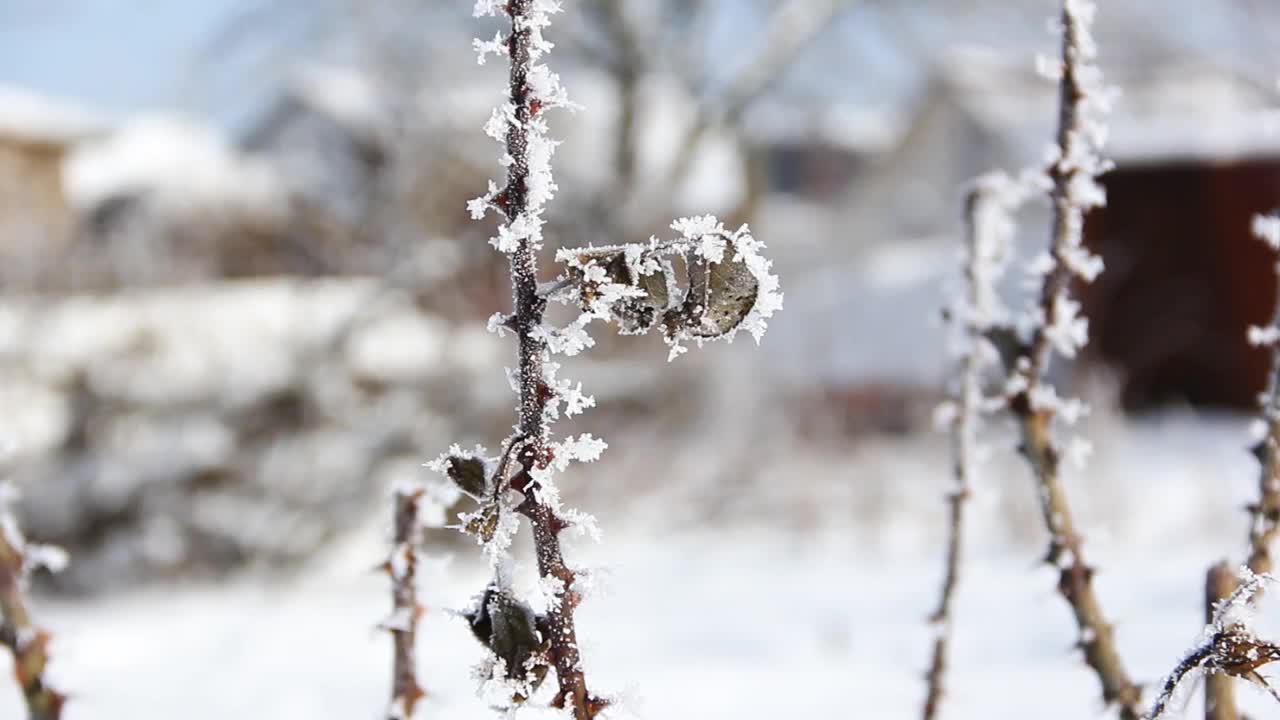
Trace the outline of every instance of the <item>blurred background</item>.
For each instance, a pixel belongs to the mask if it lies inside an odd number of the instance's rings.
[[[389,483],[430,477],[420,465],[452,443],[498,445],[514,418],[503,367],[514,364],[514,344],[485,332],[485,319],[511,302],[504,258],[487,244],[492,222],[471,222],[464,206],[496,174],[499,149],[479,128],[505,93],[503,64],[476,65],[470,39],[497,31],[463,0],[0,0],[0,422],[4,474],[23,491],[17,512],[30,537],[67,547],[73,561],[60,576],[37,578],[37,611],[56,636],[54,677],[72,696],[68,718],[378,717],[389,680],[390,643],[372,629],[390,607],[384,578],[372,571],[385,551]],[[1056,121],[1056,87],[1036,73],[1036,58],[1057,53],[1052,0],[567,0],[551,31],[551,63],[582,110],[552,117],[559,194],[549,208],[547,238],[556,247],[644,240],[681,214],[712,212],[767,242],[787,298],[761,346],[716,345],[667,365],[659,341],[596,332],[600,347],[565,364],[599,406],[562,430],[603,435],[612,449],[563,478],[567,501],[600,517],[605,544],[574,543],[569,554],[601,580],[580,621],[592,681],[637,717],[780,718],[852,707],[896,719],[919,711],[930,633],[924,622],[940,580],[948,448],[930,422],[951,367],[938,314],[958,279],[960,196],[972,176],[1041,163]],[[1245,327],[1270,319],[1276,293],[1270,253],[1248,233],[1251,216],[1280,206],[1280,5],[1268,0],[1109,0],[1096,20],[1103,72],[1121,91],[1111,125],[1108,208],[1090,217],[1086,237],[1108,268],[1082,295],[1093,333],[1091,351],[1059,378],[1095,408],[1081,431],[1095,442],[1094,460],[1069,483],[1101,571],[1101,591],[1137,677],[1154,683],[1198,634],[1204,569],[1223,555],[1241,560],[1256,469],[1245,428],[1270,360],[1244,342]],[[998,427],[977,496],[950,701],[952,717],[1081,717],[1103,713],[1093,679],[1073,652],[1074,629],[1046,568],[1030,479]],[[449,612],[484,587],[486,568],[461,534],[433,533],[423,647],[426,714],[486,718],[467,672],[481,652]],[[1048,240],[1048,208],[1039,201],[1023,212],[1018,252],[1028,258]],[[18,717],[18,692],[0,682],[0,717]],[[1015,272],[1011,297],[1028,290]]]

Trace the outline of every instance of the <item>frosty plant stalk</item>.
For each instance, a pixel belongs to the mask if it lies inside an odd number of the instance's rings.
[[[60,720],[65,696],[51,687],[46,678],[46,668],[49,661],[50,634],[37,626],[31,616],[25,596],[28,575],[33,568],[43,566],[56,571],[66,564],[66,556],[60,549],[37,545],[26,541],[9,509],[11,490],[7,484],[0,482],[0,644],[8,649],[13,659],[13,672],[25,700],[29,720]]]
[[[566,530],[599,538],[593,518],[563,505],[554,478],[572,462],[594,462],[608,445],[589,434],[554,440],[551,427],[559,417],[580,414],[595,402],[579,385],[560,377],[555,355],[573,356],[595,345],[587,329],[595,321],[614,322],[622,334],[641,334],[659,328],[674,360],[691,345],[717,339],[731,340],[744,329],[758,341],[783,298],[762,247],[745,226],[732,231],[710,216],[680,219],[671,224],[677,237],[634,244],[557,250],[560,275],[547,283],[538,282],[544,208],[557,190],[550,163],[558,143],[548,137],[547,112],[572,106],[558,78],[540,61],[553,46],[543,37],[553,15],[561,11],[559,0],[477,0],[475,16],[507,16],[510,25],[490,40],[475,41],[481,64],[492,54],[509,62],[508,95],[485,125],[485,132],[505,148],[500,160],[507,173],[502,187],[491,181],[486,193],[467,205],[476,220],[495,210],[502,220],[490,244],[509,258],[514,311],[491,318],[490,330],[517,338],[517,365],[508,378],[518,397],[516,430],[502,442],[498,457],[489,457],[483,447],[468,452],[455,445],[429,465],[475,502],[475,509],[461,515],[460,528],[478,542],[493,567],[493,577],[464,615],[487,654],[479,673],[482,697],[493,706],[511,709],[537,701],[547,675],[555,673],[557,689],[547,702],[580,720],[597,717],[609,702],[590,690],[579,646],[574,612],[585,596],[587,574],[566,562],[561,540]],[[532,532],[539,583],[526,598],[515,585],[510,547],[524,517]],[[577,317],[563,326],[549,325],[544,316],[549,302],[559,302],[577,310]]]
[[[416,671],[416,650],[417,630],[422,611],[417,592],[417,555],[414,550],[421,521],[420,514],[424,491],[419,488],[397,488],[393,489],[393,548],[383,568],[392,580],[393,590],[393,614],[382,625],[392,636],[394,650],[390,717],[394,719],[411,717],[418,701],[425,695],[418,683]]]
[[[1258,500],[1250,506],[1251,522],[1249,537],[1250,554],[1247,565],[1252,572],[1259,574],[1273,572],[1273,562],[1271,548],[1280,533],[1280,297],[1278,297],[1276,310],[1271,323],[1265,327],[1250,327],[1248,334],[1248,341],[1255,346],[1268,348],[1273,356],[1267,387],[1260,399],[1261,408],[1260,437],[1253,450],[1260,463]],[[1280,215],[1263,216],[1254,217],[1253,232],[1273,250],[1280,251]],[[1275,269],[1280,282],[1280,262]]]
[[[1272,547],[1280,533],[1280,296],[1269,326],[1249,328],[1247,337],[1250,344],[1268,349],[1271,353],[1271,366],[1266,389],[1259,397],[1261,414],[1255,429],[1256,444],[1251,449],[1259,463],[1258,498],[1248,508],[1250,515],[1246,569],[1254,575],[1262,576],[1273,571]],[[1211,675],[1205,685],[1205,698],[1209,715],[1215,720],[1235,720],[1237,716],[1230,674]],[[1274,251],[1280,251],[1280,215],[1258,215],[1253,220],[1253,233]],[[1225,561],[1210,569],[1210,578],[1219,578],[1209,595],[1210,601],[1221,601],[1229,595],[1237,584]],[[1262,593],[1260,584],[1257,591],[1248,593],[1245,602],[1253,604]],[[1276,275],[1280,281],[1280,263],[1276,264]]]
[[[1030,340],[1018,350],[1007,389],[1010,406],[1020,425],[1022,450],[1036,477],[1043,521],[1050,537],[1046,561],[1059,572],[1058,590],[1071,606],[1080,634],[1079,643],[1086,661],[1101,682],[1104,702],[1116,705],[1122,720],[1141,718],[1141,690],[1129,677],[1116,648],[1113,629],[1105,617],[1093,584],[1094,569],[1086,562],[1083,539],[1075,524],[1061,475],[1062,448],[1055,434],[1055,419],[1069,424],[1085,410],[1081,402],[1060,397],[1046,376],[1053,353],[1072,359],[1087,342],[1087,321],[1079,315],[1080,304],[1070,296],[1072,282],[1091,282],[1102,270],[1102,262],[1082,245],[1085,212],[1104,203],[1105,195],[1095,178],[1110,167],[1099,153],[1105,139],[1104,117],[1109,108],[1109,94],[1095,63],[1096,47],[1090,31],[1096,7],[1090,0],[1063,0],[1061,16],[1061,57],[1057,67],[1046,68],[1059,79],[1059,115],[1056,142],[1048,172],[1053,217],[1050,248],[1033,261],[1030,272],[1041,277],[1039,299],[1022,323],[1030,328]],[[1073,454],[1082,459],[1083,441],[1077,438]]]
[[[970,494],[980,450],[977,445],[982,415],[992,409],[992,402],[984,396],[982,385],[984,375],[999,363],[999,352],[988,336],[1008,323],[1008,313],[995,289],[1007,269],[1013,224],[1009,213],[1025,199],[1027,186],[1001,173],[993,173],[977,180],[965,199],[965,241],[963,291],[943,313],[952,328],[951,351],[959,360],[959,379],[952,398],[938,408],[938,420],[951,434],[953,487],[949,495],[948,540],[945,555],[945,573],[936,609],[930,617],[936,633],[927,679],[927,694],[923,710],[923,720],[937,718],[943,697],[953,617],[952,606],[962,571],[965,504]]]

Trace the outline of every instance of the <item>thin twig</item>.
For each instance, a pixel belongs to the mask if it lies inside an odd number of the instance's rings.
[[[392,553],[384,567],[392,581],[393,612],[390,618],[384,625],[391,635],[393,644],[393,679],[388,720],[407,720],[413,717],[415,707],[425,694],[417,679],[416,662],[417,631],[422,611],[418,598],[416,581],[418,557],[417,549],[420,528],[419,515],[420,507],[425,491],[417,488],[395,488],[394,493],[394,532]]]
[[[1269,347],[1271,351],[1271,366],[1266,390],[1260,400],[1265,432],[1253,450],[1260,464],[1258,501],[1250,505],[1251,523],[1249,539],[1250,553],[1247,565],[1256,575],[1271,572],[1273,568],[1271,548],[1280,533],[1280,337],[1280,297],[1278,297],[1273,318],[1268,328],[1250,328],[1249,337],[1252,344]],[[1266,218],[1259,218],[1255,223],[1255,229],[1260,238],[1270,244],[1272,237],[1266,230],[1268,224]],[[1280,263],[1276,268],[1277,277],[1280,282]]]
[[[25,578],[28,560],[26,544],[11,518],[5,515],[4,508],[0,508],[0,644],[9,650],[13,658],[14,675],[22,691],[28,712],[28,720],[59,720],[66,697],[48,685],[45,674],[49,658],[48,649],[50,634],[35,625],[30,615],[24,595]]]
[[[1099,78],[1081,76],[1095,53],[1088,27],[1090,9],[1078,0],[1064,0],[1061,14],[1062,36],[1057,139],[1059,157],[1049,170],[1053,216],[1050,251],[1051,265],[1044,277],[1039,300],[1040,316],[1028,345],[1017,360],[1018,386],[1010,404],[1020,426],[1023,453],[1037,478],[1043,522],[1051,537],[1046,560],[1059,571],[1058,590],[1071,606],[1080,634],[1080,644],[1087,662],[1101,682],[1104,702],[1117,705],[1122,720],[1140,719],[1141,689],[1129,677],[1116,648],[1113,629],[1106,619],[1093,586],[1094,569],[1086,563],[1081,535],[1075,524],[1060,473],[1061,452],[1053,436],[1054,420],[1061,410],[1046,377],[1052,352],[1066,344],[1073,353],[1079,340],[1072,332],[1078,305],[1068,295],[1074,278],[1092,276],[1081,242],[1084,212],[1101,201],[1092,177],[1101,161],[1095,157],[1084,105]]]
[[[1198,671],[1213,653],[1213,645],[1210,643],[1196,648],[1182,659],[1166,679],[1157,698],[1150,715],[1151,720],[1156,720],[1166,711],[1177,687],[1188,674]]]
[[[1271,549],[1280,531],[1280,341],[1280,298],[1278,298],[1271,323],[1267,328],[1249,327],[1248,338],[1251,344],[1267,347],[1271,350],[1271,364],[1266,391],[1260,396],[1262,436],[1251,449],[1259,464],[1258,499],[1247,507],[1250,514],[1248,570],[1257,575],[1270,573],[1274,566]],[[1234,687],[1230,678],[1223,676],[1212,676],[1205,684],[1206,720],[1236,720],[1238,713],[1235,706]],[[1210,570],[1210,602],[1223,599],[1233,588],[1237,581],[1224,561]],[[1280,237],[1272,228],[1273,222],[1260,215],[1254,222],[1255,234],[1274,249],[1280,244]],[[1250,602],[1255,602],[1262,591],[1260,587],[1258,592],[1251,596]],[[1218,598],[1212,596],[1215,581],[1217,585]],[[1280,280],[1280,264],[1276,264],[1276,275]],[[1215,580],[1215,573],[1226,575]]]
[[[968,193],[965,204],[966,252],[965,274],[966,294],[965,307],[953,311],[952,321],[961,325],[966,340],[961,366],[961,384],[956,398],[951,433],[954,487],[948,496],[949,515],[945,573],[937,608],[929,619],[937,628],[927,679],[927,693],[922,718],[931,720],[937,716],[944,692],[952,625],[952,605],[960,575],[963,545],[965,505],[971,491],[971,481],[975,459],[975,438],[982,399],[981,376],[983,365],[981,354],[984,330],[978,312],[984,296],[982,267],[983,249],[978,227],[979,204],[983,201],[983,190],[980,185]]]

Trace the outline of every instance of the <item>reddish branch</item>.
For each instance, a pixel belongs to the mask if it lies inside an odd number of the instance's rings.
[[[544,361],[548,348],[537,332],[542,326],[547,301],[539,296],[535,250],[526,236],[510,256],[515,310],[510,322],[518,337],[519,433],[524,442],[517,457],[523,467],[511,478],[510,485],[526,498],[517,509],[531,521],[539,573],[544,578],[557,578],[565,589],[548,610],[543,626],[560,687],[553,705],[572,708],[575,720],[592,720],[606,704],[589,692],[581,664],[573,613],[581,598],[573,588],[575,575],[563,559],[559,537],[566,524],[537,495],[530,469],[549,463],[547,407],[554,394],[545,382]],[[533,0],[510,0],[505,7],[512,21],[512,31],[508,39],[510,99],[515,109],[515,121],[508,124],[506,143],[510,164],[500,206],[509,222],[513,222],[528,210],[529,158],[529,123],[540,107],[527,80],[532,63],[530,19]]]
[[[418,682],[416,668],[416,652],[417,630],[422,611],[418,598],[416,582],[417,568],[417,546],[419,530],[419,511],[423,496],[423,490],[397,490],[394,495],[394,534],[392,556],[383,567],[392,580],[393,613],[386,626],[393,639],[393,669],[390,711],[388,715],[390,720],[405,720],[412,718],[416,704],[425,694]]]
[[[49,634],[35,625],[28,611],[23,592],[25,565],[24,550],[19,536],[0,522],[0,645],[7,647],[13,657],[14,675],[22,691],[28,711],[28,720],[59,720],[66,697],[50,687],[45,677],[48,655]]]
[[[1141,689],[1129,677],[1116,649],[1113,628],[1106,619],[1093,586],[1094,569],[1086,562],[1081,535],[1076,526],[1060,475],[1060,452],[1052,436],[1054,409],[1032,402],[1032,390],[1043,387],[1053,346],[1048,326],[1058,316],[1059,304],[1068,300],[1067,295],[1073,276],[1070,254],[1084,209],[1072,192],[1072,185],[1090,170],[1064,160],[1072,157],[1071,148],[1085,135],[1081,107],[1086,97],[1078,75],[1081,50],[1077,17],[1072,16],[1070,0],[1063,4],[1062,70],[1057,143],[1063,159],[1051,166],[1053,218],[1050,252],[1055,262],[1053,270],[1046,275],[1039,295],[1043,321],[1037,324],[1030,343],[1017,362],[1023,388],[1011,401],[1021,429],[1022,451],[1037,477],[1041,512],[1051,540],[1046,560],[1059,570],[1058,590],[1070,605],[1080,632],[1080,645],[1086,661],[1101,682],[1104,702],[1118,706],[1121,720],[1141,719]]]

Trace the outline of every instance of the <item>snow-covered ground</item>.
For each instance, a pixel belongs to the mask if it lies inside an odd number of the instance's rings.
[[[789,495],[816,494],[814,505],[828,507],[799,522],[779,505],[779,518],[752,512],[700,523],[670,510],[692,484],[684,480],[627,494],[588,492],[597,511],[608,534],[603,544],[570,548],[580,565],[606,568],[601,589],[579,611],[590,681],[601,691],[619,693],[624,718],[914,718],[919,710],[931,634],[923,619],[936,599],[946,450],[938,438],[866,442],[834,461],[825,479],[763,467],[768,479],[741,488],[767,504]],[[74,696],[66,716],[71,720],[379,718],[386,693],[389,641],[372,627],[389,608],[385,578],[370,569],[383,551],[381,527],[374,519],[291,578],[267,578],[253,573],[219,585],[161,586],[86,600],[40,598],[38,615],[56,633],[54,679]],[[1129,423],[1099,413],[1090,428],[1099,446],[1089,474],[1071,482],[1095,564],[1101,595],[1135,677],[1155,684],[1199,635],[1204,571],[1216,559],[1241,553],[1254,466],[1243,449],[1246,419],[1170,416]],[[1083,718],[1104,716],[1095,682],[1072,649],[1074,630],[1051,571],[1036,563],[1040,542],[1029,507],[1030,483],[1016,461],[994,461],[974,505],[970,562],[962,582],[947,718]],[[460,607],[485,583],[485,573],[468,548],[440,548],[456,560],[431,564],[422,584],[430,607],[421,637],[422,676],[430,694],[420,716],[456,719],[493,717],[476,698],[468,669],[480,659],[480,648],[445,608]],[[20,702],[12,685],[0,682],[0,717],[20,717]],[[1261,718],[1276,710],[1256,690],[1241,689],[1242,704]],[[610,457],[596,466],[607,483]],[[637,461],[619,447],[619,464]],[[1280,600],[1265,614],[1280,617]]]

